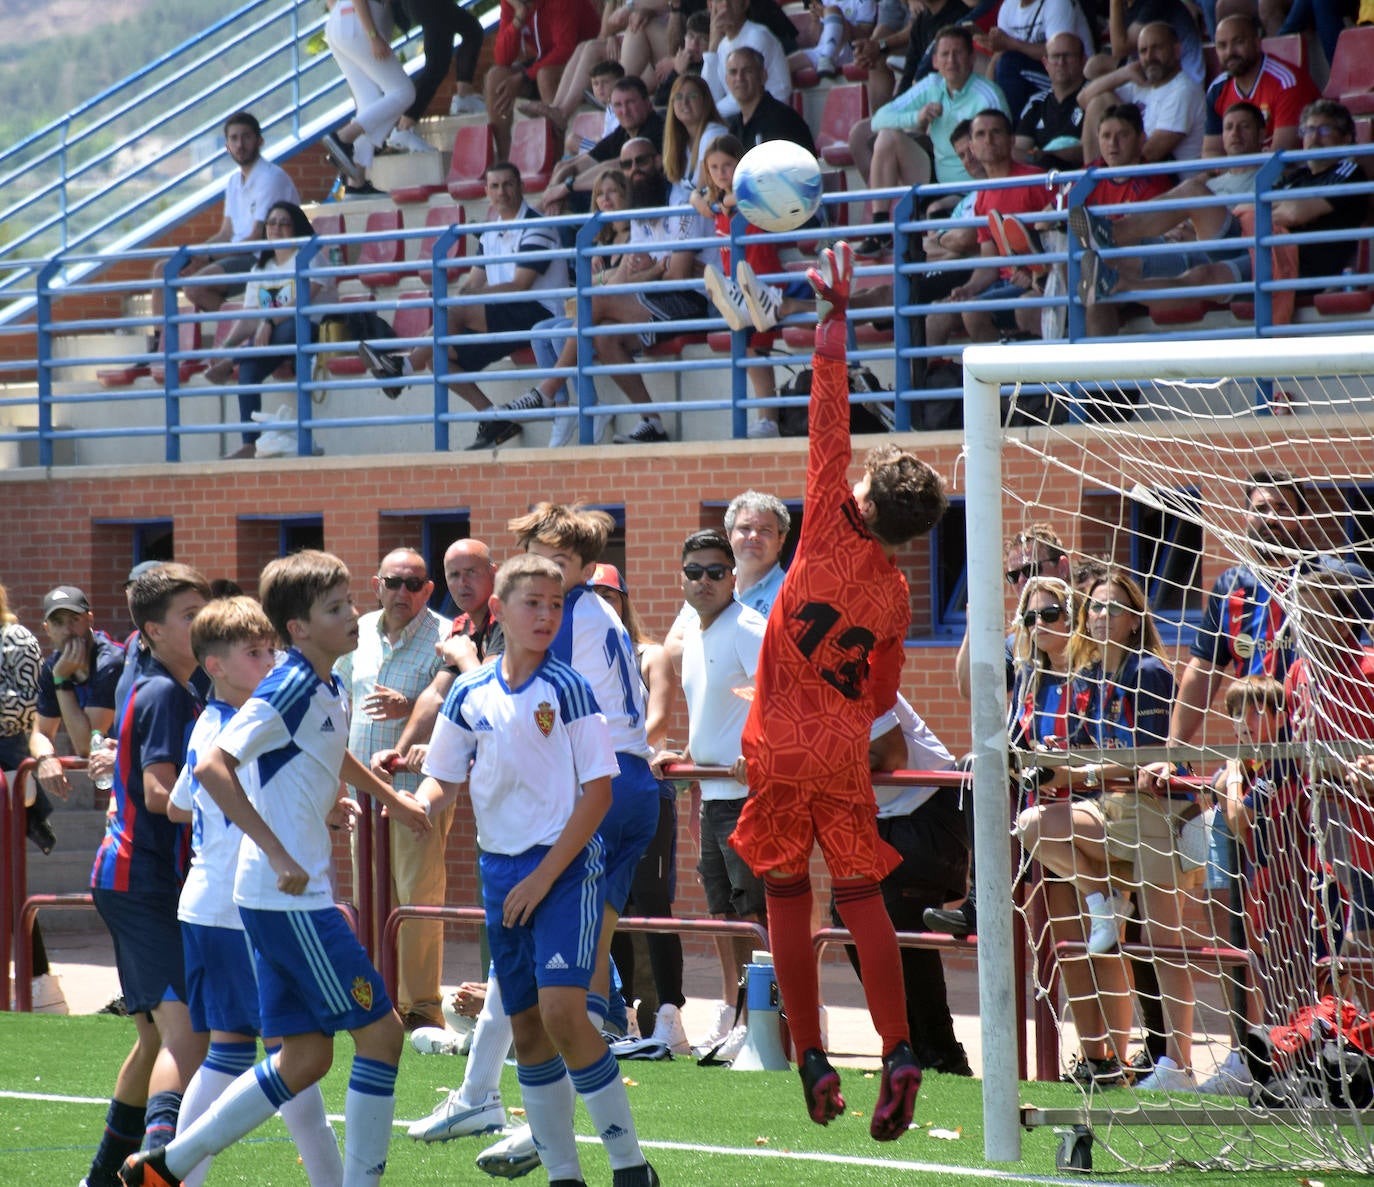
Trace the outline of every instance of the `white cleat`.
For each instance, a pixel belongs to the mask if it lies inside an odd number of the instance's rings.
[[[500,1094],[497,1090],[489,1094],[480,1105],[471,1106],[461,1100],[458,1092],[454,1092],[429,1116],[410,1125],[407,1132],[412,1139],[428,1142],[446,1141],[456,1138],[497,1132],[505,1128],[507,1119]]]
[[[541,1159],[535,1147],[531,1129],[527,1124],[513,1131],[501,1141],[490,1147],[477,1157],[476,1164],[478,1168],[495,1177],[511,1179],[521,1177],[541,1165]]]

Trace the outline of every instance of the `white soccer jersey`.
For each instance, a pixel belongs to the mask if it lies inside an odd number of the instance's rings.
[[[277,877],[263,851],[246,838],[241,847],[233,899],[240,906],[272,910],[312,911],[331,906],[333,897],[329,876],[332,860],[332,841],[324,819],[336,801],[350,723],[337,682],[321,680],[305,657],[293,648],[221,732],[215,744],[240,762],[240,780],[258,813],[309,878],[304,894],[290,895],[277,890]],[[257,769],[244,779],[241,768],[252,763]]]
[[[242,921],[232,897],[242,832],[226,816],[193,774],[197,762],[214,748],[221,730],[237,711],[225,702],[211,699],[197,719],[188,743],[186,761],[171,792],[171,803],[192,814],[192,863],[184,883],[179,902],[178,917],[183,922],[222,928],[242,929]],[[251,767],[239,771],[241,781],[252,776]]]
[[[615,752],[648,759],[652,756],[645,729],[645,694],[631,638],[615,612],[590,586],[578,586],[566,594],[561,627],[548,653],[571,667],[586,679],[607,722]]]
[[[870,737],[874,740],[900,725],[906,745],[905,769],[916,771],[943,771],[955,766],[953,757],[900,693],[892,709],[878,717],[873,724]],[[907,787],[877,786],[875,781],[875,793],[879,818],[909,815],[928,801],[938,789],[931,787]]]
[[[504,682],[499,661],[463,675],[452,687],[434,727],[424,773],[447,783],[468,783],[476,822],[478,846],[485,852],[516,855],[538,845],[552,845],[562,833],[585,783],[602,776],[616,776],[618,765],[606,722],[587,681],[572,668],[549,655],[525,684],[512,691]]]
[[[731,765],[741,754],[740,738],[752,703],[734,691],[752,686],[767,620],[761,615],[738,602],[731,602],[704,633],[697,615],[685,622],[681,666],[681,681],[689,713],[689,752],[694,762],[703,765]],[[744,798],[747,788],[734,779],[700,780],[702,800]]]

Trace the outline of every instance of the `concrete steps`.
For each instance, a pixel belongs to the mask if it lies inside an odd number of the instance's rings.
[[[58,842],[51,853],[45,856],[31,843],[26,843],[27,890],[29,894],[65,894],[88,892],[93,859],[104,835],[106,814],[104,808],[92,807],[93,795],[103,799],[106,793],[94,792],[81,776],[73,776],[73,796],[68,802],[54,801],[54,812],[49,821]],[[103,932],[103,924],[93,911],[53,910],[40,913],[41,926],[45,933],[64,933]]]

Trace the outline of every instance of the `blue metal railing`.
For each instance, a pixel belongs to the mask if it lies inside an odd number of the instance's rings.
[[[478,373],[453,371],[446,353],[462,336],[448,333],[446,312],[453,307],[529,299],[526,293],[465,295],[455,284],[456,273],[497,259],[478,255],[447,259],[459,235],[479,234],[493,223],[452,226],[434,242],[428,261],[407,260],[404,267],[428,271],[435,322],[426,337],[406,339],[401,345],[429,345],[437,362],[432,371],[387,382],[388,391],[427,390],[423,412],[410,400],[393,414],[328,415],[314,404],[325,392],[377,391],[377,380],[317,374],[315,363],[340,349],[338,344],[309,342],[309,319],[372,309],[386,316],[403,303],[374,297],[298,306],[298,344],[290,351],[297,377],[266,382],[255,389],[265,396],[284,396],[295,412],[282,426],[297,431],[297,454],[309,456],[317,431],[427,425],[428,448],[448,450],[452,427],[492,416],[449,399],[449,383],[570,379],[574,399],[567,409],[511,415],[520,421],[577,415],[581,442],[595,441],[601,419],[630,409],[611,400],[602,376],[668,374],[691,385],[702,371],[722,375],[708,395],[657,400],[634,411],[729,415],[726,435],[742,437],[750,408],[800,406],[805,397],[750,398],[745,384],[749,368],[776,366],[779,357],[746,358],[750,332],[732,333],[728,355],[693,346],[675,357],[621,364],[597,361],[597,342],[608,335],[671,331],[697,342],[704,332],[725,328],[713,310],[692,322],[654,323],[648,313],[636,324],[591,324],[594,297],[672,288],[671,282],[632,286],[591,284],[591,259],[620,249],[596,246],[598,220],[567,216],[543,221],[576,240],[557,252],[520,254],[525,264],[556,257],[569,261],[572,283],[544,295],[557,302],[575,301],[577,327],[488,336],[524,348],[534,339],[576,335],[577,363],[562,369],[525,369],[506,363]],[[35,427],[0,431],[0,441],[37,442],[39,464],[52,465],[56,441],[161,437],[163,460],[180,461],[184,440],[259,428],[234,419],[189,414],[206,400],[236,394],[238,386],[188,385],[184,378],[215,359],[265,353],[267,348],[237,347],[229,350],[182,340],[182,327],[218,325],[238,315],[177,312],[177,301],[168,299],[160,352],[58,357],[56,343],[82,331],[141,332],[151,324],[146,317],[72,318],[61,315],[65,300],[136,292],[147,282],[92,280],[59,286],[58,281],[95,257],[73,250],[47,260],[33,294],[39,308],[36,359],[0,365],[0,378],[37,368],[37,393],[0,396],[0,409],[36,408]],[[1081,253],[1075,245],[1036,257],[1068,270],[1068,296],[939,303],[920,299],[921,278],[937,270],[1023,265],[1030,257],[980,257],[934,265],[918,258],[923,233],[955,223],[912,216],[916,192],[872,196],[900,198],[890,224],[895,262],[860,266],[860,276],[892,282],[891,303],[863,311],[862,317],[893,321],[892,341],[852,350],[852,360],[895,367],[893,392],[856,395],[856,402],[891,402],[897,429],[909,429],[923,401],[960,397],[959,389],[919,387],[911,381],[911,363],[949,355],[950,347],[918,343],[919,319],[928,313],[1052,306],[1066,311],[1069,341],[1084,340],[1083,307],[1075,297]],[[1369,328],[1369,320],[1329,318],[1314,327],[1274,325],[1270,306],[1274,292],[1369,285],[1371,273],[1275,280],[1269,265],[1270,246],[1369,237],[1374,230],[1274,234],[1271,206],[1292,194],[1271,187],[1283,164],[1305,159],[1299,152],[1257,159],[1255,234],[1192,245],[1195,249],[1259,247],[1250,284],[1170,289],[1167,298],[1248,296],[1255,305],[1254,323],[1168,331],[1167,337],[1230,337]],[[304,245],[292,267],[298,292],[307,293],[312,279],[354,280],[367,269],[328,262],[331,248],[382,239],[430,237],[434,228],[418,227],[398,232],[317,237]],[[155,365],[166,370],[161,386],[108,389],[70,378],[81,368]],[[80,421],[82,405],[116,406],[147,400],[160,397],[163,411],[157,422],[62,425],[60,413]],[[1062,176],[1069,207],[1081,204],[1098,176],[1091,171]],[[166,268],[169,296],[186,283],[176,273],[191,251],[183,247]],[[823,239],[837,233],[808,229],[771,238],[782,244]],[[1104,259],[1168,251],[1170,246],[1105,249]],[[740,258],[744,227],[738,218],[730,236],[733,258]],[[683,249],[716,249],[721,240],[710,237],[683,242]],[[860,202],[870,195],[850,193],[828,196],[829,205]],[[1152,209],[1203,205],[1203,200],[1151,203]],[[118,257],[152,260],[160,253],[146,249]],[[1346,189],[1368,194],[1374,183],[1359,181]],[[1042,221],[1063,223],[1067,213],[1050,211]],[[1127,290],[1110,299],[1120,304],[1140,295]],[[804,326],[811,318],[797,314],[786,323]],[[242,245],[219,245],[211,251],[242,251]],[[1172,167],[1180,172],[1206,167],[1197,163]],[[928,187],[923,199],[950,187]],[[1319,189],[1304,189],[1302,197],[1321,196]],[[799,342],[802,363],[810,348]],[[1104,215],[1127,207],[1101,207]],[[795,272],[772,279],[798,279]]]

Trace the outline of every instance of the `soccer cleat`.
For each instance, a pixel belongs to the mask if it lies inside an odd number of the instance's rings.
[[[421,1026],[410,1032],[411,1047],[419,1054],[430,1055],[460,1055],[467,1054],[471,1041],[471,1031],[464,1033],[452,1032],[445,1027]]]
[[[473,451],[497,448],[522,433],[522,427],[514,422],[498,419],[480,422],[473,444],[467,447],[468,451]]]
[[[1158,1091],[1176,1093],[1199,1093],[1199,1088],[1191,1073],[1182,1069],[1174,1060],[1167,1056],[1162,1056],[1156,1062],[1154,1071],[1149,1075],[1135,1084],[1135,1088],[1140,1091]]]
[[[876,1141],[896,1141],[910,1128],[916,1098],[921,1085],[922,1071],[909,1043],[903,1039],[883,1060],[883,1069],[879,1095],[871,1118],[870,1133]]]
[[[1109,220],[1093,214],[1084,207],[1074,207],[1069,210],[1068,223],[1070,231],[1080,248],[1099,251],[1113,248],[1115,244],[1113,231]]]
[[[408,153],[434,153],[438,150],[426,141],[412,129],[403,129],[396,127],[387,137],[385,143],[386,147],[394,151]]]
[[[669,437],[666,431],[649,419],[641,418],[640,422],[637,427],[628,434],[616,434],[613,441],[617,444],[632,444],[661,443],[669,441]]]
[[[161,1147],[155,1150],[140,1152],[129,1156],[119,1170],[119,1181],[127,1187],[181,1187],[183,1180],[167,1169],[165,1159],[166,1147]]]
[[[677,1006],[670,1003],[663,1003],[656,1013],[655,1024],[650,1040],[662,1043],[674,1054],[689,1054],[691,1048],[684,1029],[680,1011]]]
[[[375,379],[386,380],[398,378],[403,374],[403,364],[399,357],[393,353],[379,351],[366,342],[358,342],[358,353]],[[394,400],[399,394],[399,389],[390,386],[385,393]]]
[[[642,1166],[619,1168],[613,1171],[612,1187],[659,1187],[661,1181],[652,1165],[646,1161]]]
[[[749,316],[756,330],[762,334],[775,326],[781,318],[782,295],[779,289],[759,281],[751,266],[742,259],[737,265],[736,274],[737,286],[742,295]]]
[[[354,159],[353,145],[342,142],[335,133],[327,133],[321,139],[321,144],[328,156],[344,177],[346,182],[353,187],[360,187],[367,183],[364,170]]]
[[[732,331],[742,331],[750,326],[750,313],[745,303],[745,297],[738,285],[725,276],[713,265],[706,265],[703,280],[706,291],[713,304]]]
[[[539,390],[532,387],[519,397],[501,406],[502,412],[514,412],[541,411],[550,405]]]
[[[506,1126],[507,1119],[499,1091],[492,1091],[479,1105],[471,1106],[462,1101],[459,1092],[450,1093],[447,1099],[427,1117],[412,1123],[407,1130],[409,1138],[426,1142],[437,1142],[500,1131]]]
[[[798,1069],[802,1080],[808,1114],[815,1123],[824,1126],[844,1112],[845,1102],[840,1093],[840,1078],[820,1048],[810,1048],[804,1053]]]
[[[542,1164],[529,1125],[523,1125],[483,1152],[476,1158],[476,1166],[493,1177],[512,1179],[521,1177]]]

